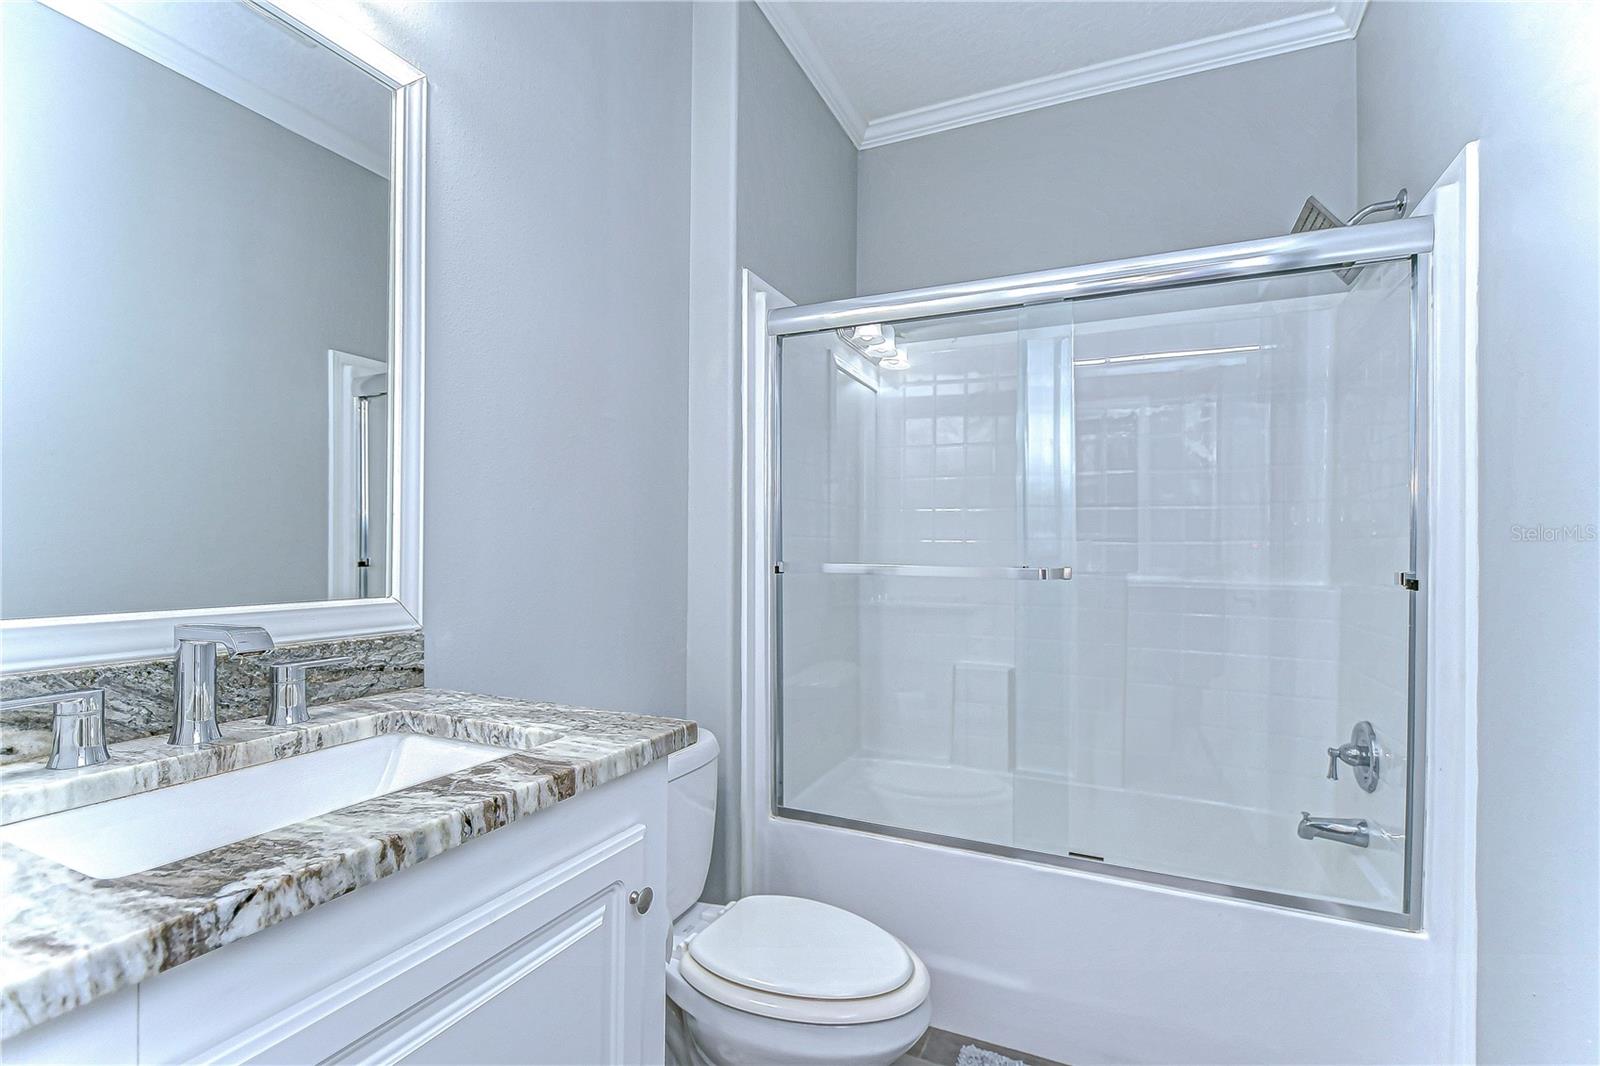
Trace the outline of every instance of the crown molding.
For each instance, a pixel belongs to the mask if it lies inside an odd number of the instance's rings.
[[[843,130],[858,149],[862,147],[868,123],[850,101],[835,73],[794,13],[791,5],[773,0],[755,0],[758,7],[810,81]]]
[[[1341,0],[1329,8],[1207,38],[1155,50],[871,120],[856,144],[866,149],[1054,105],[1354,38],[1368,0]]]
[[[1354,38],[1359,28],[1369,0],[1338,0],[1319,10],[1252,27],[1142,53],[865,121],[788,3],[777,0],[755,0],[857,148],[868,149],[1067,102]]]
[[[1348,28],[1348,37],[1353,38],[1358,33],[1370,0],[1335,0],[1332,4],[1333,14],[1343,22]]]

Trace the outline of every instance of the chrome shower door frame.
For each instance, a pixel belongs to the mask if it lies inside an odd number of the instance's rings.
[[[1236,280],[1263,279],[1353,266],[1410,260],[1412,317],[1410,433],[1412,442],[1410,574],[1427,590],[1428,438],[1428,299],[1425,263],[1433,248],[1433,219],[1423,217],[1190,250],[988,280],[765,311],[764,322],[746,321],[747,366],[758,366],[766,423],[763,432],[745,437],[766,442],[755,462],[765,471],[764,553],[759,560],[765,587],[765,701],[770,742],[755,750],[758,734],[748,729],[745,748],[746,766],[767,762],[770,789],[758,800],[769,816],[999,856],[1050,866],[1409,931],[1422,929],[1421,863],[1424,820],[1427,596],[1409,590],[1408,727],[1405,869],[1401,910],[1393,911],[1116,865],[1095,859],[1032,850],[867,822],[784,805],[782,647],[781,349],[784,338],[868,323],[955,315]],[[753,827],[746,826],[746,885],[752,875]],[[775,293],[747,273],[747,298],[752,284],[767,291],[766,309]],[[747,810],[756,810],[757,796],[747,795]]]

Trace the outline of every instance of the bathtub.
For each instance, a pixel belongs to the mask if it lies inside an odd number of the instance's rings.
[[[1223,885],[1323,899],[1356,907],[1399,910],[1404,876],[1403,839],[1377,824],[1368,849],[1298,838],[1299,808],[1270,810],[1152,792],[1078,783],[1058,774],[1003,771],[861,753],[846,760],[785,800],[785,808],[800,815],[815,814],[865,826],[892,836],[905,831],[988,847],[1034,853],[1041,862],[1066,854],[1133,871],[1148,871]]]

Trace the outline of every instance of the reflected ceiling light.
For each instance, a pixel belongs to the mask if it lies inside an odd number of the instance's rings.
[[[1245,353],[1265,350],[1267,346],[1253,344],[1230,346],[1162,351],[1155,352],[1072,360],[1075,366],[1102,365],[1152,361],[1190,357]]]

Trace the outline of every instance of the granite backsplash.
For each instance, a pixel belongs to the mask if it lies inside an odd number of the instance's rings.
[[[218,654],[217,718],[223,723],[268,714],[271,692],[268,667],[277,661],[348,655],[355,661],[343,667],[321,668],[308,673],[308,702],[315,705],[419,687],[424,683],[424,650],[422,632],[280,645],[270,653],[246,655]],[[173,716],[173,661],[169,657],[77,668],[0,675],[0,700],[82,688],[104,688],[107,741],[115,743],[168,732]],[[0,713],[0,764],[43,760],[49,753],[51,708],[33,707]]]

